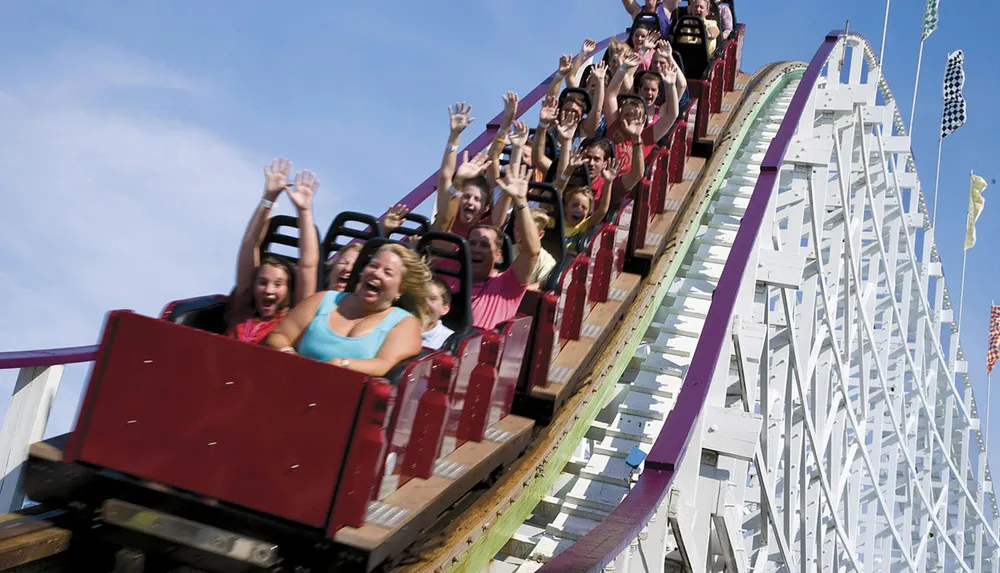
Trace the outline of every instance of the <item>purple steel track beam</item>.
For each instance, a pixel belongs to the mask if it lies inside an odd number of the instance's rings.
[[[98,349],[97,345],[85,346],[53,349],[0,353],[0,370],[7,369],[16,369],[28,367],[38,367],[86,362],[94,360]]]
[[[425,200],[435,191],[439,170],[432,174],[399,202],[413,210]],[[526,96],[519,99],[517,118],[521,117],[524,113],[542,99],[555,75],[554,72]],[[459,152],[459,158],[463,152],[467,151],[472,155],[484,150],[496,135],[497,129],[493,128],[487,128],[476,138]],[[613,37],[609,37],[597,43],[595,50],[595,54],[606,48]],[[500,123],[504,117],[502,111],[485,125],[495,125]],[[624,33],[616,37],[620,40],[624,40],[628,35]],[[379,218],[384,218],[388,211]]]
[[[729,323],[748,262],[761,227],[785,153],[798,124],[814,85],[843,31],[835,30],[829,33],[813,57],[798,86],[783,120],[765,155],[757,182],[740,226],[733,246],[713,295],[706,321],[677,401],[645,460],[645,466],[636,485],[610,515],[572,546],[549,561],[540,571],[550,572],[599,572],[627,548],[631,540],[635,539],[666,496],[676,469],[683,458],[698,416],[702,410],[720,353],[729,330]]]

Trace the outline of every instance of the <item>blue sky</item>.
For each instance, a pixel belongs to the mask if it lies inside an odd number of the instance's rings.
[[[239,239],[261,191],[261,167],[280,154],[317,173],[322,184],[315,204],[321,228],[341,209],[381,212],[436,169],[446,136],[446,106],[460,99],[472,103],[477,119],[466,141],[501,109],[500,97],[508,88],[524,95],[555,68],[559,54],[575,52],[584,38],[603,39],[629,25],[619,0],[468,2],[445,0],[388,3],[302,2],[279,5],[257,1],[68,2],[8,0],[0,24],[0,161],[0,194],[5,204],[0,217],[0,351],[94,343],[106,311],[124,307],[155,315],[168,300],[230,289]],[[942,1],[940,27],[926,43],[913,146],[927,194],[933,189],[942,77],[947,52],[965,49],[970,123],[945,140],[937,237],[953,296],[958,294],[970,168],[990,180],[995,176],[997,119],[991,113],[998,87],[988,34],[971,34],[960,2]],[[748,25],[743,67],[749,73],[772,61],[809,60],[825,33],[846,23],[880,45],[884,4],[874,0],[818,2],[774,0],[737,3],[737,18]],[[988,188],[977,248],[970,252],[963,338],[981,409],[985,409],[984,357],[990,299],[1000,300],[999,275],[990,247],[1000,241],[1000,189]],[[885,60],[886,76],[907,118],[910,108],[924,2],[895,0],[892,7]],[[69,367],[53,412],[49,434],[70,429],[87,367]],[[980,3],[973,12],[979,21],[994,22],[1000,14],[997,4]],[[13,386],[13,373],[0,373],[0,409]],[[1000,447],[992,447],[992,460],[1000,463]],[[285,199],[278,211],[291,212]]]

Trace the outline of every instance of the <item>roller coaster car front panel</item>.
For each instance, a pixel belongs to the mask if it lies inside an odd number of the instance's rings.
[[[373,489],[379,469],[374,460],[385,444],[367,443],[381,432],[392,388],[364,375],[308,359],[126,312],[111,312],[77,424],[64,452],[65,461],[105,468],[322,530],[337,527],[336,520],[360,523],[367,500],[365,489]],[[374,447],[372,466],[362,470],[350,462]],[[355,508],[350,518],[339,515],[347,505]]]

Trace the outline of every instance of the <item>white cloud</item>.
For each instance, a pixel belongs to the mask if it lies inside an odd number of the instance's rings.
[[[262,183],[261,160],[207,130],[174,118],[137,114],[142,102],[130,101],[132,112],[99,104],[101,94],[124,85],[171,92],[174,97],[194,97],[200,83],[147,61],[105,50],[87,50],[82,55],[57,57],[32,67],[30,73],[0,84],[0,195],[3,199],[0,227],[0,351],[86,344],[97,341],[105,312],[115,308],[128,308],[155,315],[168,300],[229,290],[231,286],[239,240]],[[74,412],[83,368],[77,368],[57,399],[53,423],[67,429]],[[13,385],[13,372],[0,376],[1,406]]]

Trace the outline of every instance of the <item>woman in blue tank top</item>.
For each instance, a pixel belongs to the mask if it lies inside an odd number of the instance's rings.
[[[390,244],[380,248],[361,272],[357,286],[352,293],[328,291],[315,294],[296,306],[265,341],[268,346],[375,376],[383,376],[398,363],[419,353],[422,346],[422,308],[432,276],[430,270],[420,257],[401,245]]]

